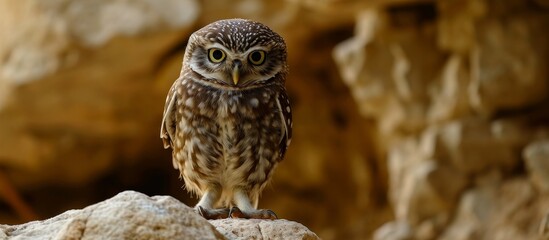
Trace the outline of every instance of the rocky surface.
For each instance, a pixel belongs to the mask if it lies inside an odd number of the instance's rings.
[[[385,224],[375,232],[374,239],[535,239],[539,237],[538,229],[548,209],[545,203],[547,175],[546,171],[548,126],[548,77],[545,65],[549,62],[548,34],[540,34],[542,24],[549,23],[549,13],[535,5],[517,1],[459,1],[445,0],[413,6],[388,9],[370,8],[357,14],[357,23],[354,36],[334,47],[334,56],[343,80],[349,87],[362,115],[376,120],[379,146],[387,151],[387,161],[389,180],[389,199],[394,209],[395,220]]]
[[[304,226],[295,222],[282,219],[272,221],[268,220],[246,219],[223,219],[219,220],[210,220],[209,222],[222,234],[229,239],[292,239],[311,240],[320,239],[316,234],[312,232]]]
[[[70,208],[81,208],[124,189],[138,188],[151,195],[174,195],[191,205],[196,200],[189,200],[158,138],[158,129],[166,91],[178,75],[186,39],[191,31],[218,18],[239,17],[256,19],[266,23],[285,37],[289,48],[290,73],[287,86],[293,107],[295,127],[294,139],[285,159],[275,173],[273,184],[264,193],[259,206],[275,210],[279,216],[304,223],[324,239],[532,239],[548,234],[549,168],[547,164],[549,129],[549,75],[546,68],[549,63],[549,10],[547,0],[489,0],[267,1],[260,0],[216,1],[65,1],[19,1],[0,0],[0,80],[0,170],[7,180],[42,217],[49,217]],[[0,211],[0,221],[16,221],[10,211]]]
[[[0,26],[0,35],[7,35],[12,31],[32,32],[40,31],[47,35],[59,32],[60,38],[35,40],[40,35],[15,34],[0,47],[1,71],[23,74],[39,69],[34,66],[11,64],[12,52],[21,48],[23,62],[59,62],[49,69],[27,75],[0,75],[0,90],[7,94],[0,94],[0,169],[23,194],[30,195],[30,203],[41,217],[50,217],[69,208],[80,208],[128,188],[146,191],[150,195],[170,193],[192,206],[196,200],[188,200],[176,170],[170,169],[170,152],[163,149],[158,134],[165,94],[179,73],[186,40],[191,31],[215,19],[225,17],[242,17],[262,20],[284,35],[290,48],[291,77],[287,81],[296,119],[295,140],[277,171],[272,186],[265,191],[259,205],[271,208],[284,218],[295,219],[314,225],[327,236],[336,236],[343,232],[363,235],[388,218],[388,210],[378,207],[383,216],[367,215],[376,223],[369,227],[350,227],[352,222],[363,221],[364,213],[370,206],[381,206],[385,197],[376,193],[378,178],[383,182],[381,167],[371,160],[373,153],[363,146],[371,145],[368,135],[369,123],[355,111],[356,106],[339,76],[331,57],[332,46],[352,34],[350,26],[354,17],[333,12],[334,22],[306,10],[302,2],[287,3],[277,1],[239,1],[228,4],[215,1],[139,1],[100,1],[93,4],[77,1],[29,1],[22,5],[9,1],[0,1],[8,13],[20,8],[26,15],[0,14],[11,19]],[[53,19],[63,27],[36,22],[34,15]],[[177,9],[188,18],[171,19],[165,8]],[[59,198],[48,193],[52,188],[71,193],[69,198]],[[136,26],[122,22],[143,15]],[[24,17],[28,25],[16,26],[17,18]],[[335,209],[347,206],[336,212],[317,211],[328,208]],[[38,55],[48,55],[42,59],[33,59]],[[95,34],[102,35],[100,39],[94,38]],[[333,219],[341,220],[334,226]],[[79,191],[83,185],[88,191]]]
[[[162,107],[155,111],[148,110],[163,105],[165,88],[155,90],[150,81],[153,70],[171,48],[187,36],[197,18],[199,7],[195,1],[142,1],[130,2],[124,1],[27,1],[21,4],[10,1],[0,1],[2,12],[0,30],[2,37],[0,41],[0,92],[0,104],[1,108],[0,119],[0,160],[14,182],[21,187],[52,183],[81,185],[90,181],[114,166],[122,156],[129,156],[136,145],[149,144],[140,140],[145,133],[144,126],[157,124],[156,118]],[[152,101],[143,101],[144,96]]]
[[[156,196],[150,197],[134,191],[125,191],[105,201],[77,210],[71,210],[47,220],[30,222],[22,225],[0,225],[0,237],[11,239],[144,239],[319,239],[315,234],[299,223],[285,220],[247,220],[229,219],[208,221],[197,214],[189,207],[169,196]]]

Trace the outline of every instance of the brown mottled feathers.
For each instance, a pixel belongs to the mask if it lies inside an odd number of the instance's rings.
[[[191,35],[185,54],[180,76],[173,84],[167,95],[161,127],[160,135],[165,148],[171,147],[174,167],[180,170],[187,189],[201,196],[213,188],[230,192],[236,189],[245,190],[250,198],[256,203],[259,194],[271,177],[276,166],[284,157],[292,137],[292,118],[291,107],[284,85],[287,72],[286,57],[286,47],[283,39],[263,24],[247,20],[232,19],[215,22],[197,31]]]

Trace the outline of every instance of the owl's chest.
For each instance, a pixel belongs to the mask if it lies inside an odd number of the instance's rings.
[[[194,122],[192,125],[197,128],[190,130],[200,134],[207,135],[216,138],[217,142],[221,144],[223,148],[230,148],[240,144],[254,144],[260,141],[260,138],[267,135],[265,129],[271,128],[274,122],[279,125],[280,120],[276,118],[277,114],[276,104],[272,100],[275,93],[267,89],[257,89],[246,91],[226,91],[220,90],[204,89],[192,97],[199,100],[193,104],[197,107],[193,112],[195,113],[192,117]],[[209,126],[206,130],[203,128]]]
[[[225,149],[229,148],[235,145],[240,141],[239,135],[242,135],[243,130],[242,127],[247,118],[244,116],[253,114],[249,106],[242,104],[243,102],[242,96],[235,95],[237,96],[221,96],[218,102],[217,108],[213,110],[215,116],[213,120],[218,127],[219,131],[217,132],[220,142]]]
[[[258,99],[260,94],[248,93],[228,94],[226,93],[221,95],[216,106],[214,119],[219,128],[219,134],[221,138],[230,145],[234,145],[243,139],[257,137],[256,132],[260,130],[262,122],[265,122],[265,118],[269,118],[270,113],[274,112],[273,106],[269,104],[266,99]]]

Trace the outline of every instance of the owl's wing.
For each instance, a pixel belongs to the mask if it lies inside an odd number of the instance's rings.
[[[282,135],[279,143],[280,155],[281,156],[280,160],[282,160],[291,141],[292,135],[292,125],[293,127],[291,108],[288,97],[284,89],[277,95],[277,104],[279,111],[280,116],[282,120]]]
[[[173,147],[173,140],[175,139],[176,129],[176,104],[178,96],[177,97],[177,92],[174,87],[178,81],[177,80],[171,88],[166,100],[166,104],[165,104],[162,122],[161,124],[160,137],[162,140],[165,148]]]

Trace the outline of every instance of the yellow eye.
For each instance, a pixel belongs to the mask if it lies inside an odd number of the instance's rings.
[[[254,65],[260,65],[264,63],[265,59],[265,51],[260,50],[256,50],[256,51],[251,52],[248,57],[249,61]]]
[[[226,56],[224,52],[220,49],[216,48],[212,48],[208,50],[208,52],[209,60],[214,63],[218,63],[222,62],[225,58]]]

